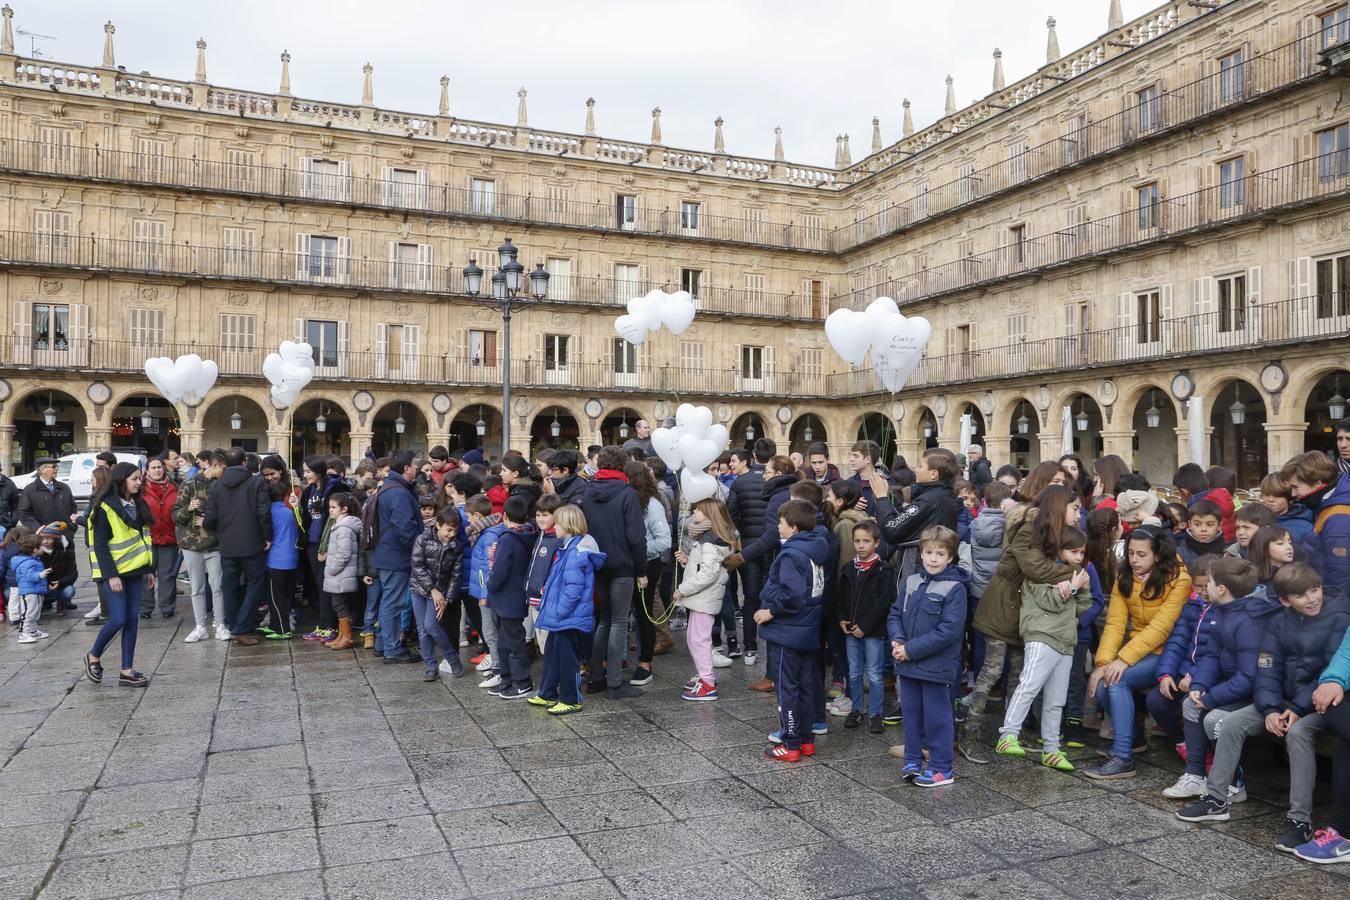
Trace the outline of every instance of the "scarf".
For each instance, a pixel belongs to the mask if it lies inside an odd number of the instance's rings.
[[[629,480],[623,472],[617,470],[607,469],[599,469],[596,474],[595,481],[610,480],[619,480],[627,484]]]
[[[861,572],[867,572],[877,564],[880,559],[879,555],[875,555],[868,560],[862,560],[855,556],[853,562],[855,569]]]

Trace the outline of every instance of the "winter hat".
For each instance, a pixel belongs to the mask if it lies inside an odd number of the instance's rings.
[[[1159,501],[1156,495],[1150,491],[1140,490],[1126,490],[1118,494],[1116,498],[1118,512],[1122,521],[1132,524],[1140,524],[1144,519],[1155,517]]]
[[[62,521],[56,521],[42,526],[37,531],[38,537],[63,537],[69,531],[69,523]]]

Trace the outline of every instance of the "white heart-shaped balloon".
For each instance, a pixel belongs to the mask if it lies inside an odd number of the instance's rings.
[[[717,446],[719,455],[729,447],[729,432],[726,426],[720,423],[716,423],[711,425],[705,434],[705,438],[711,441]]]
[[[717,479],[703,471],[690,468],[685,468],[680,474],[681,499],[691,504],[717,495],[718,483]]]
[[[279,348],[279,354],[284,361],[296,365],[303,365],[312,368],[314,364],[314,355],[312,346],[305,342],[295,342],[287,340],[282,342]]]
[[[659,428],[653,431],[651,435],[652,447],[657,456],[673,471],[679,470],[684,464],[678,448],[678,437],[673,429]]]
[[[657,331],[661,326],[660,312],[655,306],[653,300],[649,295],[630,299],[627,304],[628,314],[649,331]]]
[[[172,371],[173,361],[165,357],[156,357],[145,360],[144,369],[147,377],[158,391],[168,399],[173,399],[168,397],[170,392],[167,377]]]
[[[685,403],[677,407],[676,418],[677,425],[683,429],[685,435],[692,435],[698,437],[703,437],[713,422],[713,413],[707,406],[696,406]]]
[[[931,325],[926,318],[919,316],[907,318],[897,313],[883,319],[877,326],[873,342],[873,365],[887,390],[894,393],[902,388],[922,358],[931,334]]]
[[[718,458],[721,452],[721,448],[707,438],[686,434],[677,441],[677,448],[686,468],[702,471]]]
[[[683,334],[691,325],[695,316],[695,308],[691,297],[687,291],[679,291],[664,298],[661,305],[661,317],[666,327],[674,334],[678,336]]]
[[[838,309],[831,313],[825,321],[824,328],[827,339],[842,359],[852,365],[861,365],[865,359],[873,337],[873,321],[867,313],[860,313],[850,309]]]
[[[626,341],[635,345],[643,345],[649,332],[645,322],[641,316],[626,314],[616,318],[614,324],[616,332]]]
[[[879,321],[890,316],[899,314],[898,306],[892,298],[882,296],[875,299],[866,307],[865,314],[875,321]]]
[[[279,353],[274,352],[268,354],[265,358],[262,367],[262,373],[272,385],[280,384],[283,378],[285,362]]]

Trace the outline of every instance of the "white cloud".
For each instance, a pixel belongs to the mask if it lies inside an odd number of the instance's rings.
[[[723,115],[729,153],[771,156],[774,125],[782,125],[787,158],[808,164],[832,165],[835,134],[847,132],[855,161],[869,152],[872,116],[879,115],[885,144],[900,138],[900,99],[909,96],[917,129],[941,116],[948,72],[954,76],[958,107],[990,92],[993,47],[1001,46],[1008,83],[1026,76],[1045,60],[1046,17],[1055,15],[1060,44],[1066,53],[1104,33],[1109,0],[1022,0],[972,0],[959,4],[841,0],[832,3],[687,0],[679,3],[518,0],[512,4],[407,2],[270,2],[243,0],[213,5],[125,2],[115,7],[87,0],[46,3],[17,0],[14,27],[58,37],[38,44],[49,59],[95,65],[101,58],[104,19],[113,16],[118,64],[167,78],[192,79],[196,38],[206,38],[211,83],[269,92],[278,86],[280,52],[291,51],[292,90],[297,96],[336,102],[359,102],[364,62],[373,63],[376,105],[409,112],[435,113],[442,73],[451,76],[451,113],[466,119],[514,124],[517,88],[527,86],[531,126],[580,133],[588,95],[596,97],[597,130],[604,136],[646,143],[652,107],[660,105],[666,145],[711,150],[714,118]],[[1155,6],[1145,0],[1124,0],[1126,20]],[[27,54],[29,40],[16,34],[16,49]]]

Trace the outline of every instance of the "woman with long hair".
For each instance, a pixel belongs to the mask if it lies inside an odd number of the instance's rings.
[[[1052,461],[1043,461],[1033,467],[1020,487],[1015,493],[1015,498],[1020,504],[1033,505],[1037,502],[1042,491],[1051,484],[1068,484],[1070,480],[1066,472],[1058,462]]]
[[[1091,493],[1093,509],[1099,506],[1116,508],[1116,495],[1120,489],[1118,485],[1120,478],[1130,472],[1129,466],[1119,456],[1108,454],[1095,461],[1093,465],[1094,474],[1092,480]]]
[[[331,457],[316,454],[305,458],[300,472],[305,485],[301,493],[299,503],[301,519],[305,534],[308,569],[319,608],[319,619],[314,631],[304,634],[303,639],[307,641],[329,641],[337,637],[337,618],[332,606],[330,594],[323,589],[324,563],[320,555],[329,517],[329,499],[332,494],[343,489],[341,475],[331,469]]]
[[[108,620],[100,630],[85,660],[85,672],[92,682],[99,683],[103,676],[102,655],[108,643],[121,633],[121,669],[119,685],[131,687],[146,687],[148,678],[134,669],[134,660],[140,604],[144,591],[154,587],[154,559],[150,540],[151,511],[140,494],[143,477],[139,466],[121,461],[113,467],[104,490],[92,500],[87,525],[89,535],[92,578],[101,584],[108,605]]]
[[[664,555],[671,549],[671,533],[668,510],[651,469],[644,462],[630,461],[625,466],[624,471],[630,486],[638,495],[639,508],[643,514],[646,537],[647,567],[647,585],[645,589],[634,587],[633,608],[637,610],[640,649],[638,664],[631,680],[634,685],[646,685],[653,679],[652,662],[655,649],[657,628],[652,619],[661,617],[663,610],[658,600],[660,583],[664,565]]]
[[[1094,480],[1092,472],[1088,470],[1079,456],[1070,453],[1062,455],[1059,459],[1059,464],[1069,478],[1068,484],[1076,487],[1086,507],[1089,503],[1093,493]]]
[[[1133,753],[1147,744],[1142,731],[1136,731],[1134,692],[1153,687],[1160,654],[1190,592],[1191,578],[1177,556],[1174,538],[1164,529],[1146,524],[1131,531],[1125,542],[1125,565],[1120,566],[1111,592],[1106,623],[1096,652],[1096,665],[1087,688],[1096,695],[1098,708],[1108,713],[1114,732],[1109,758],[1102,765],[1084,772],[1088,777],[1100,780],[1132,778],[1136,775]]]

